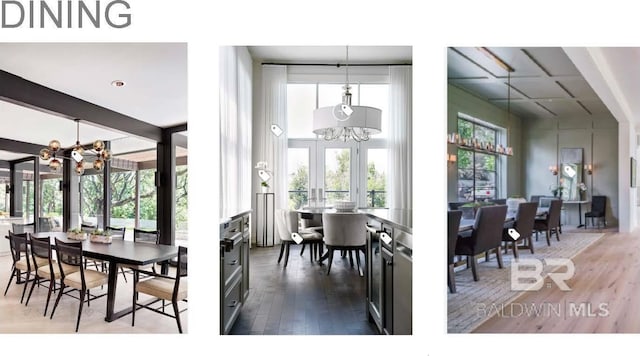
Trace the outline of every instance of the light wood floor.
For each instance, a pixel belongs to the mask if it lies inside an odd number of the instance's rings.
[[[610,233],[605,236],[574,258],[575,276],[567,282],[572,291],[562,291],[552,283],[545,283],[545,287],[538,291],[526,292],[518,299],[501,315],[496,315],[478,327],[474,332],[480,333],[640,333],[640,236],[636,233]],[[539,308],[549,307],[549,312],[527,314],[523,311],[526,306],[530,311],[532,306]]]
[[[19,302],[24,284],[16,285],[14,279],[5,297],[0,293],[0,333],[74,333],[79,301],[69,296],[63,295],[53,319],[48,319],[57,294],[53,295],[46,317],[43,316],[48,288],[43,285],[35,288],[28,306]],[[134,327],[131,326],[131,314],[109,323],[104,320],[106,309],[106,296],[90,302],[90,307],[84,305],[80,324],[79,333],[111,333],[120,334],[143,333],[178,333],[177,325],[175,320],[148,310],[141,309],[136,312],[136,322]],[[119,274],[118,279],[116,310],[120,310],[131,305],[132,287],[132,275],[127,275],[128,284]],[[2,256],[0,260],[0,285],[2,294],[7,286],[11,270],[11,256]],[[181,320],[184,334],[188,332],[188,309],[181,314]],[[106,293],[106,285],[104,291],[99,288],[90,292],[98,294]],[[187,308],[187,304],[181,303],[181,309]],[[140,299],[145,300],[148,296],[142,295]],[[170,273],[175,274],[175,270],[171,269]],[[171,306],[165,310],[172,310]]]

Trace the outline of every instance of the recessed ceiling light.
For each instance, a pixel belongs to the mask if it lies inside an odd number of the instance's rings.
[[[111,85],[115,87],[122,87],[126,85],[126,83],[124,81],[120,80],[115,80],[111,82]]]

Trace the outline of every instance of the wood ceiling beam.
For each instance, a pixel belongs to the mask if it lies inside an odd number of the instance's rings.
[[[27,80],[5,71],[0,70],[0,97],[9,102],[70,119],[79,119],[97,126],[122,132],[160,142],[162,137],[162,128],[156,126],[75,97]]]

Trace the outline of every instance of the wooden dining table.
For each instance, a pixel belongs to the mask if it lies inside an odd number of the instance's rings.
[[[83,256],[109,262],[107,300],[105,321],[110,322],[118,319],[132,312],[132,307],[130,306],[115,312],[115,304],[119,264],[138,265],[143,265],[162,262],[163,264],[162,272],[166,273],[169,260],[178,256],[178,246],[156,245],[152,244],[128,241],[116,238],[110,243],[105,243],[91,242],[88,238],[82,242]],[[68,239],[65,232],[39,232],[31,235],[40,238],[49,237],[52,245],[55,249],[55,237],[65,242],[71,242],[76,240]]]

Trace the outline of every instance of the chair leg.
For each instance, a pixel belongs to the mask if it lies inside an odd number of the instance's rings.
[[[284,250],[285,250],[285,242],[281,242],[281,247],[279,256],[278,261],[279,264],[281,260],[282,259]]]
[[[513,241],[512,246],[514,258],[518,259],[519,257],[518,252],[518,248],[517,241]]]
[[[350,266],[352,269],[354,265],[353,264],[353,257],[352,250],[348,250],[350,265]]]
[[[550,229],[546,230],[546,238],[548,246],[550,246],[550,230],[548,230]]]
[[[288,264],[289,255],[290,249],[290,243],[286,243],[286,248],[285,246],[286,251],[285,254],[285,258],[284,267],[286,268]]]
[[[334,249],[332,247],[328,247],[328,262],[327,275],[329,275],[332,264],[333,258]]]
[[[80,296],[79,309],[77,319],[76,327],[75,331],[78,332],[79,328],[79,324],[82,312],[85,296],[85,290],[83,289],[81,290],[80,291]]]
[[[52,312],[50,316],[50,319],[52,319],[56,310],[60,299],[64,291],[65,286],[63,282],[61,280],[61,286],[53,308]]]
[[[499,247],[498,247],[494,250],[496,250],[496,255],[498,263],[498,265],[500,269],[504,268],[503,263],[501,248]]]
[[[303,244],[300,252],[300,256],[302,256],[306,246],[306,244]]]
[[[490,260],[490,255],[488,251],[486,251],[485,254],[485,262],[486,262]]]
[[[22,303],[24,299],[25,296],[28,283],[29,282],[30,270],[27,270],[27,271],[24,284],[23,291],[20,303]]]
[[[134,273],[133,278],[133,283],[132,304],[132,327],[135,326],[135,315],[137,307],[136,288],[136,287],[138,280],[138,272],[134,270],[133,273]]]
[[[454,270],[454,266],[453,264],[449,264],[448,267],[448,283],[449,289],[451,293],[456,293],[455,277]]]
[[[474,256],[470,256],[472,272],[473,277],[474,281],[478,281],[479,280],[477,270],[477,259],[475,255]]]
[[[43,316],[46,316],[47,311],[50,300],[50,299],[52,292],[55,288],[55,280],[50,280],[49,283],[49,288],[46,303],[44,312]]]
[[[176,320],[178,328],[180,334],[182,334],[182,329],[181,325],[179,309],[178,310],[178,305],[177,301],[172,301],[172,303]]]
[[[534,248],[532,240],[532,236],[529,236],[528,241],[529,247],[532,254],[534,254]]]
[[[29,301],[33,291],[36,284],[39,284],[39,277],[36,272],[36,274],[35,276],[26,301],[25,304],[25,306],[28,306]]]
[[[559,234],[560,232],[561,234],[561,228],[556,228],[555,233],[557,240],[558,241],[560,241]]]
[[[356,261],[358,272],[361,277],[363,276],[363,272],[361,268],[360,258],[360,254],[359,250],[355,250],[356,257]]]
[[[120,270],[123,276],[125,283],[127,283],[127,280],[125,272],[123,268],[124,267],[120,267]]]
[[[4,293],[5,297],[6,295],[8,290],[15,275],[16,269],[15,267],[12,267],[11,276],[8,283]]]

